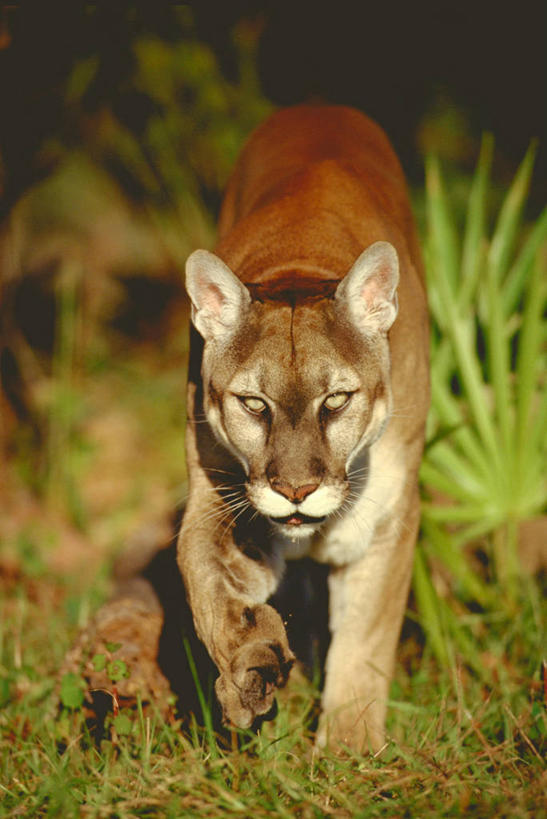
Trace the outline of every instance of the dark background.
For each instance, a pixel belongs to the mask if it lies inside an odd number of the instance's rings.
[[[494,133],[500,161],[514,167],[534,136],[542,143],[535,181],[546,178],[545,142],[547,127],[546,4],[540,0],[525,0],[511,4],[477,0],[417,0],[413,2],[346,2],[327,3],[290,0],[234,0],[226,2],[193,0],[190,5],[198,38],[212,46],[223,74],[231,81],[238,82],[238,62],[235,54],[233,28],[244,19],[261,32],[258,43],[258,71],[263,92],[275,104],[286,105],[317,98],[354,105],[367,112],[387,130],[412,179],[419,182],[422,162],[416,148],[416,133],[423,116],[440,104],[457,106],[464,112],[473,135],[489,129]],[[32,2],[3,5],[0,62],[0,147],[4,168],[4,214],[35,177],[48,171],[48,162],[37,153],[50,134],[62,134],[77,141],[82,136],[69,114],[61,89],[76,61],[93,54],[100,55],[102,69],[84,103],[89,112],[104,104],[112,105],[137,133],[150,114],[150,102],[128,87],[132,66],[131,42],[141,31],[154,32],[167,41],[180,36],[175,4],[146,2],[137,3],[111,2],[86,4],[74,2]]]

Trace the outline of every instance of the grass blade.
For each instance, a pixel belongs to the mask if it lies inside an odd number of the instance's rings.
[[[486,302],[489,320],[486,325],[486,334],[488,353],[488,370],[489,380],[493,387],[495,414],[499,431],[504,470],[508,470],[513,454],[513,445],[510,412],[511,398],[509,388],[510,366],[510,358],[509,341],[505,327],[503,305],[499,280],[499,270],[490,262],[487,269],[486,284]]]
[[[415,556],[413,579],[413,587],[423,627],[434,654],[441,665],[445,667],[449,666],[449,658],[446,646],[445,637],[441,624],[441,619],[439,615],[439,600],[432,583],[430,574],[422,548],[418,546]]]
[[[495,280],[501,283],[503,272],[507,270],[509,266],[510,256],[513,250],[524,204],[528,192],[536,151],[536,145],[532,142],[519,168],[501,209],[493,235],[488,258],[488,264],[492,271]]]
[[[452,294],[456,291],[458,285],[459,263],[459,252],[453,218],[444,189],[438,161],[435,157],[430,156],[426,161],[426,181],[428,197],[428,219],[433,240],[434,262],[437,275],[448,283],[449,288]]]
[[[521,297],[530,269],[542,247],[544,247],[547,240],[547,208],[545,208],[530,233],[516,260],[508,273],[503,289],[504,312],[507,317],[514,311]]]
[[[486,197],[490,175],[494,142],[491,135],[484,135],[469,198],[462,252],[459,304],[460,310],[465,313],[475,293],[482,267],[485,230],[486,206]]]
[[[455,547],[453,537],[431,520],[427,519],[423,523],[426,545],[440,559],[449,570],[452,576],[465,590],[466,594],[470,599],[475,600],[484,608],[493,603],[495,599],[495,593],[490,586],[481,580],[480,576],[471,568],[461,548]]]
[[[529,438],[533,405],[539,373],[538,363],[542,360],[542,348],[545,338],[545,333],[542,317],[546,300],[545,273],[539,253],[537,260],[533,268],[526,295],[522,327],[520,334],[517,359],[517,392],[516,399],[517,431],[516,435],[519,472],[521,479],[527,467],[528,453],[533,454],[537,452],[534,439],[532,439],[534,446],[532,451]],[[545,441],[545,428],[541,429],[541,418],[536,421],[540,421],[538,430],[539,440]]]
[[[189,666],[196,689],[198,700],[200,705],[208,743],[208,750],[213,758],[218,758],[219,754],[213,725],[211,708],[205,697],[192,653],[190,644],[188,638],[184,637],[183,643]]]

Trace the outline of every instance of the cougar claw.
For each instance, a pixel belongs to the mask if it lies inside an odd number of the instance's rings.
[[[257,717],[267,714],[273,706],[276,690],[286,684],[295,657],[290,650],[285,650],[279,642],[269,642],[264,641],[250,643],[241,647],[232,660],[229,671],[220,675],[215,684],[215,691],[223,710],[224,724],[231,724],[241,728],[249,728]]]

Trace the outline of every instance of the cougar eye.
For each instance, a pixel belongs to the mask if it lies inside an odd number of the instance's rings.
[[[352,393],[344,392],[338,392],[330,395],[324,400],[323,406],[329,411],[334,412],[341,409],[349,402]]]
[[[266,404],[261,398],[253,396],[239,396],[239,399],[246,409],[253,414],[259,415],[265,412],[267,408]]]

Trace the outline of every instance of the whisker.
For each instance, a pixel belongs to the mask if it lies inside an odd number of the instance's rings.
[[[209,493],[215,493],[224,497],[237,494],[242,495],[245,491],[237,486],[244,487],[244,484],[237,485],[231,484],[220,484],[217,486],[212,486],[200,488],[199,492],[200,496]],[[229,492],[226,490],[232,490]]]
[[[232,523],[235,524],[236,522],[247,509],[252,508],[251,505],[248,501],[241,504],[241,507],[237,513],[233,517]],[[223,539],[226,535],[228,530],[226,530],[221,539],[222,544]]]
[[[250,518],[250,523],[254,522],[260,514],[258,510],[255,508]]]
[[[399,405],[393,406],[390,414],[401,411],[414,410],[418,407],[418,403],[412,403],[414,404]]]
[[[230,477],[232,476],[234,477],[238,474],[233,470],[225,470],[220,468],[208,467],[203,467],[203,471],[208,473],[212,472],[226,475]]]

